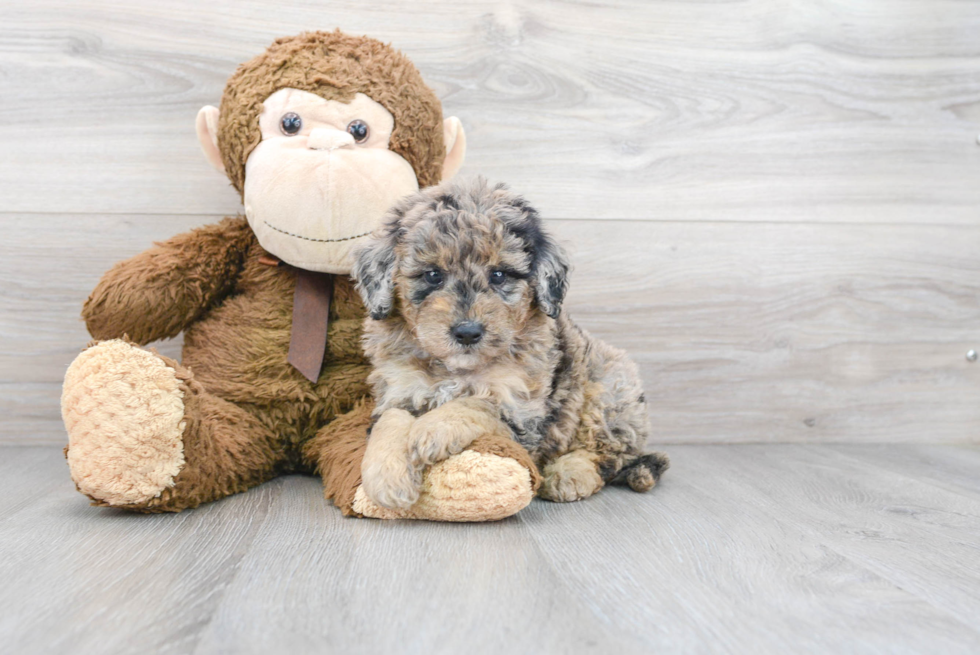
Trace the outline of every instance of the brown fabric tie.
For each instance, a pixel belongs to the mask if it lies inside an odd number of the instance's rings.
[[[309,380],[314,383],[318,380],[324,357],[329,319],[329,311],[333,289],[333,278],[331,274],[315,272],[294,268],[296,275],[290,344],[288,362],[298,370]]]

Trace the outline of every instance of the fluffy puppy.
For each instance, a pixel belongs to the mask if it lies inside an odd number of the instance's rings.
[[[567,289],[568,259],[561,247],[544,231],[538,213],[503,184],[491,186],[481,179],[470,183],[451,183],[418,192],[391,210],[382,229],[355,255],[354,278],[370,314],[365,326],[364,346],[375,368],[369,378],[376,402],[375,417],[362,467],[363,489],[379,505],[394,508],[409,507],[417,500],[423,468],[459,452],[480,435],[507,434],[527,448],[544,474],[539,496],[555,501],[571,501],[588,497],[610,482],[624,482],[636,491],[649,491],[669,465],[666,455],[642,451],[651,430],[638,371],[624,352],[595,339],[575,325],[560,308]]]

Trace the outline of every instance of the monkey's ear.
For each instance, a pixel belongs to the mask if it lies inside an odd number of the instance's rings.
[[[443,181],[451,179],[459,170],[463,164],[465,158],[466,144],[465,132],[459,119],[455,117],[450,117],[444,120],[444,140],[447,152],[443,165],[442,176]]]
[[[198,113],[196,119],[196,133],[205,156],[211,165],[222,174],[226,172],[217,141],[219,109],[213,106],[205,106]]]
[[[374,320],[382,320],[389,316],[393,308],[394,288],[394,273],[396,261],[395,248],[403,231],[397,222],[389,222],[380,236],[375,236],[362,247],[354,253],[354,263],[351,273],[356,282],[356,287],[362,298],[369,313]]]
[[[533,279],[533,285],[536,303],[550,318],[557,318],[568,287],[568,275],[570,267],[569,259],[563,248],[549,236],[542,235],[535,252]]]

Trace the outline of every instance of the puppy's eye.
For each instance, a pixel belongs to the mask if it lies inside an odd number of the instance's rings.
[[[436,269],[437,270],[430,270],[425,272],[423,277],[427,283],[433,286],[437,286],[443,282],[443,276],[442,272]]]
[[[498,285],[502,284],[506,281],[507,275],[505,272],[499,270],[495,270],[490,273],[489,279],[490,285]]]
[[[347,132],[351,134],[357,143],[362,143],[369,137],[369,127],[363,120],[353,120],[347,127]]]
[[[296,135],[302,128],[302,119],[298,114],[291,112],[284,114],[280,120],[280,128],[283,133],[288,136]]]

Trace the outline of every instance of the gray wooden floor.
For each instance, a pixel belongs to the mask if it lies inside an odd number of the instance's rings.
[[[344,519],[321,498],[318,479],[297,476],[279,479],[249,493],[178,515],[139,516],[91,507],[73,489],[60,451],[47,446],[0,448],[0,639],[5,653],[493,652],[497,653],[644,652],[889,652],[980,652],[980,445],[672,445],[673,468],[659,488],[643,497],[616,487],[577,504],[557,505],[537,501],[517,517],[496,524],[458,525]]]

